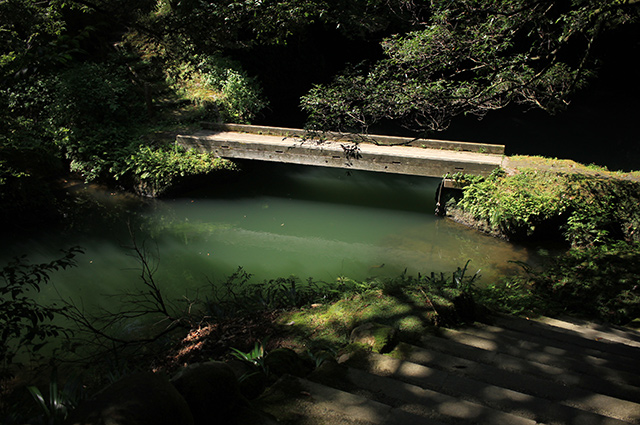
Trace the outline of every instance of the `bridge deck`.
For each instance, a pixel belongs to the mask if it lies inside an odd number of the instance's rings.
[[[434,177],[441,177],[448,173],[453,174],[459,172],[480,175],[487,175],[502,164],[504,156],[499,154],[491,154],[454,150],[401,146],[380,146],[368,143],[353,144],[344,142],[304,140],[300,138],[227,131],[203,130],[191,135],[177,135],[177,143],[187,148],[193,148],[203,152],[211,152],[220,157],[234,159],[246,159],[363,170]]]

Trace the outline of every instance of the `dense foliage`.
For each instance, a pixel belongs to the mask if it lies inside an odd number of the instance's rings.
[[[553,112],[563,109],[574,92],[583,86],[596,70],[597,60],[593,51],[602,33],[619,25],[637,20],[639,11],[635,1],[609,0],[538,1],[524,0],[497,1],[490,0],[432,1],[427,5],[416,2],[426,9],[419,14],[423,19],[415,21],[411,30],[385,38],[381,44],[385,58],[368,66],[357,66],[336,77],[332,84],[315,86],[303,99],[303,108],[310,114],[309,125],[315,129],[328,130],[340,129],[366,132],[369,126],[383,120],[401,121],[406,127],[422,131],[446,129],[453,117],[464,114],[473,114],[481,117],[489,111],[502,108],[511,103],[540,108]]]
[[[75,256],[82,251],[76,247],[66,251],[61,258],[43,264],[31,264],[23,257],[16,258],[0,270],[0,321],[2,328],[0,335],[0,381],[6,378],[8,374],[15,372],[15,368],[20,361],[31,360],[28,356],[35,356],[52,338],[68,331],[53,320],[65,311],[65,307],[43,304],[37,301],[35,296],[49,281],[51,272],[75,266]],[[14,361],[17,355],[23,356],[19,361]]]
[[[349,68],[331,84],[315,86],[303,99],[302,107],[309,115],[309,127],[324,130],[365,130],[373,123],[390,118],[421,130],[445,128],[453,116],[470,113],[480,115],[514,101],[555,111],[567,103],[569,96],[593,75],[597,60],[595,53],[601,33],[637,19],[637,0],[584,0],[542,2],[528,0],[492,1],[462,1],[364,0],[328,2],[324,0],[251,1],[101,0],[11,0],[0,3],[0,99],[5,106],[0,112],[0,193],[5,217],[10,206],[14,217],[53,200],[51,187],[56,178],[69,170],[81,174],[86,180],[112,181],[147,142],[142,136],[155,130],[202,120],[250,123],[269,104],[262,94],[259,76],[249,75],[240,62],[228,59],[263,45],[284,45],[320,26],[333,28],[343,39],[382,40],[382,60]],[[155,143],[150,147],[166,151],[166,147]]]
[[[499,172],[485,180],[476,181],[468,185],[460,201],[451,203],[451,214],[460,217],[460,211],[481,223],[491,231],[507,237],[524,239],[536,236],[544,240],[563,240],[572,247],[567,252],[549,257],[542,266],[534,267],[523,263],[525,274],[506,279],[480,291],[478,295],[483,302],[511,313],[572,314],[624,325],[640,316],[639,262],[640,252],[640,182],[579,174],[564,174],[529,170],[509,176]]]
[[[227,163],[213,160],[210,156],[192,154],[172,149],[170,136],[161,141],[146,135],[164,130],[173,130],[203,119],[214,121],[248,122],[266,105],[256,81],[245,72],[240,65],[219,54],[207,53],[191,55],[192,49],[185,47],[180,53],[161,36],[168,28],[153,26],[162,7],[154,2],[126,2],[110,1],[80,2],[14,0],[0,3],[0,42],[0,100],[3,106],[0,112],[0,216],[4,219],[42,218],[46,211],[56,211],[56,183],[71,171],[89,181],[128,184],[127,188],[151,188],[146,193],[159,193],[172,183],[172,178],[230,167]],[[131,163],[140,158],[141,164]]]
[[[637,207],[640,203],[640,184],[633,181],[577,174],[560,174],[553,172],[533,170],[526,170],[508,176],[501,172],[495,173],[488,179],[471,184],[465,188],[463,196],[456,206],[474,219],[487,223],[490,231],[512,239],[529,239],[535,236],[549,240],[561,236],[572,246],[583,247],[600,245],[617,241],[640,241],[640,211]]]
[[[533,267],[522,263],[524,274],[513,276],[476,291],[475,296],[478,301],[497,310],[512,314],[520,314],[567,315],[621,325],[627,325],[640,317],[640,289],[637,282],[640,275],[640,247],[638,243],[616,242],[611,244],[579,248],[574,248],[561,255],[549,255],[544,266]]]
[[[600,35],[624,24],[638,21],[639,0],[458,0],[280,0],[0,0],[0,220],[40,220],[57,206],[57,182],[72,172],[87,180],[122,185],[141,194],[156,196],[186,178],[234,168],[229,162],[176,148],[171,142],[176,132],[202,120],[249,123],[268,107],[259,75],[251,75],[240,61],[229,59],[258,46],[283,46],[305,36],[311,27],[330,28],[344,38],[380,42],[381,60],[349,66],[329,84],[316,84],[301,101],[311,129],[368,131],[370,125],[392,119],[418,131],[446,129],[453,117],[470,113],[479,116],[514,103],[556,112],[564,108],[574,93],[596,74]],[[509,177],[496,172],[490,179],[471,183],[457,207],[498,233],[512,238],[547,237],[554,232],[574,248],[538,270],[525,266],[527,274],[473,293],[486,303],[516,312],[532,311],[580,314],[622,324],[639,316],[640,188],[638,183],[595,177],[527,171]],[[313,331],[332,327],[344,337],[354,321],[374,318],[398,325],[403,331],[419,333],[434,322],[453,323],[468,306],[473,277],[465,276],[466,267],[450,275],[404,276],[386,281],[357,282],[341,276],[337,282],[302,282],[293,276],[253,284],[242,269],[193,304],[207,317],[228,318],[238,312],[297,307],[322,301],[320,313],[293,318]],[[183,317],[168,310],[145,257],[141,255],[143,291],[122,299],[135,303],[133,310],[107,313],[102,328],[86,318],[80,309],[39,304],[34,295],[46,286],[51,272],[73,266],[77,249],[71,249],[58,260],[36,265],[19,258],[0,269],[0,378],[6,377],[20,354],[38,355],[46,340],[66,333],[53,319],[61,313],[75,320],[107,347],[131,343],[108,333],[114,324],[152,313],[171,321],[172,326],[199,323],[204,317]]]
[[[412,0],[274,0],[252,1],[234,0],[212,1],[162,1],[162,13],[158,13],[158,22],[162,22],[165,28],[171,28],[172,32],[164,34],[167,38],[175,40],[181,38],[200,51],[216,51],[222,48],[246,48],[259,44],[285,44],[291,36],[298,35],[315,22],[325,23],[339,28],[352,38],[384,30],[392,25],[412,20],[417,10]]]
[[[536,292],[544,294],[550,304],[551,311],[578,314],[587,318],[595,317],[609,323],[624,324],[640,317],[640,291],[638,287],[638,278],[640,274],[640,244],[634,243],[617,242],[610,245],[602,245],[588,249],[574,249],[560,259],[552,260],[550,266],[543,272],[531,271],[531,279]]]

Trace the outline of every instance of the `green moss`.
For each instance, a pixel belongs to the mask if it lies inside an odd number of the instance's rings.
[[[374,344],[372,348],[372,351],[379,353],[385,352],[392,343],[395,337],[395,331],[390,327],[378,327],[374,329],[373,337],[374,335]]]
[[[626,324],[626,326],[633,329],[640,330],[640,317],[636,317],[638,318],[635,318],[630,322]]]
[[[401,342],[387,355],[393,358],[401,360],[410,359],[411,355],[415,349],[415,346],[402,342]]]
[[[394,290],[390,293],[381,289],[372,289],[339,300],[332,304],[316,308],[305,308],[283,314],[280,320],[302,344],[312,340],[321,340],[337,348],[348,344],[351,331],[358,325],[369,322],[375,322],[395,328],[403,339],[416,339],[423,333],[430,330],[439,317],[437,312],[445,312],[446,318],[440,319],[450,322],[456,318],[455,305],[450,298],[463,293],[460,289],[446,287],[446,275],[435,275],[410,278],[403,276],[395,279],[402,282],[394,284]]]

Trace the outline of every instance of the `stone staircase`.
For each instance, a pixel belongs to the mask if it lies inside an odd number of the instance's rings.
[[[306,379],[285,375],[257,401],[257,406],[283,424],[396,424],[400,425],[471,424],[557,424],[590,425],[640,424],[640,334],[636,331],[605,327],[585,322],[544,318],[533,320],[501,316],[456,330],[440,329],[439,334],[424,336],[418,345],[399,343],[392,352],[385,355],[361,351],[342,356],[337,362],[325,362]]]

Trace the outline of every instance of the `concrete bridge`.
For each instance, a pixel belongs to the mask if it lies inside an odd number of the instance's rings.
[[[211,152],[220,157],[231,159],[246,159],[350,169],[434,177],[442,177],[446,174],[462,173],[486,176],[504,163],[504,145],[407,138],[387,136],[361,135],[347,135],[336,133],[323,133],[327,140],[310,139],[304,130],[287,128],[226,124],[207,124],[204,129],[191,135],[178,135],[176,143],[181,146],[203,152]]]

